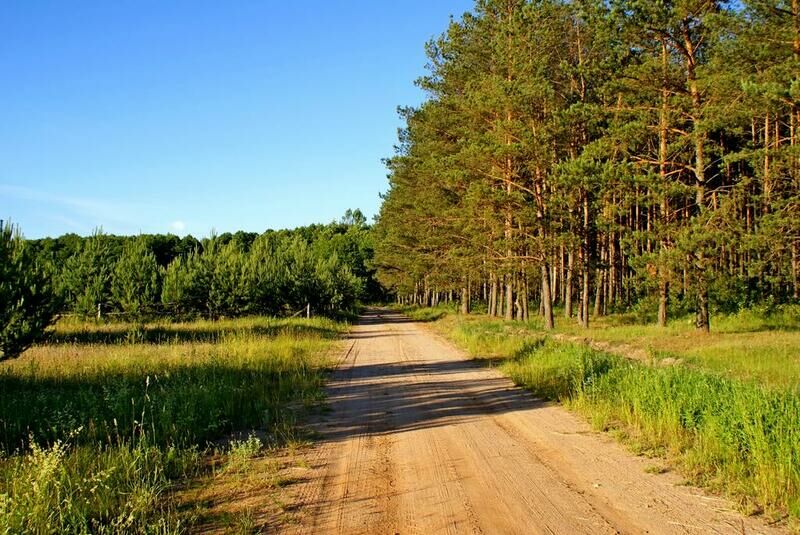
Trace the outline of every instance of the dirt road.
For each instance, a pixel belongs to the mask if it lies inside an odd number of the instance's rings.
[[[560,407],[540,402],[496,372],[466,360],[463,354],[424,328],[388,311],[370,311],[353,330],[346,355],[328,388],[331,411],[319,425],[320,441],[313,451],[302,482],[294,486],[292,509],[298,512],[298,522],[284,529],[293,533],[391,534],[474,533],[777,533],[757,518],[746,518],[732,511],[728,502],[680,484],[681,478],[673,474],[653,474],[645,471],[657,461],[637,458]]]

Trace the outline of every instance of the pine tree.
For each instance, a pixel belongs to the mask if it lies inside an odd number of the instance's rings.
[[[54,320],[57,307],[57,301],[53,292],[51,269],[44,265],[35,257],[34,252],[14,226],[0,221],[0,361],[17,357],[35,342],[43,337],[46,329]]]
[[[103,309],[109,306],[111,298],[111,283],[114,266],[114,259],[111,247],[111,241],[100,229],[93,233],[91,237],[83,241],[79,252],[67,260],[61,275],[61,282],[63,286],[66,300],[71,304],[73,312],[85,317],[101,316]]]
[[[111,286],[111,292],[114,300],[121,310],[132,318],[139,319],[152,310],[154,304],[160,293],[160,271],[155,256],[150,248],[148,239],[142,235],[132,240],[127,241],[123,247],[122,254],[115,266]]]
[[[212,239],[203,256],[209,268],[208,307],[210,315],[214,318],[235,316],[241,314],[244,310],[247,291],[244,284],[245,278],[245,257],[239,246],[235,241],[231,241],[224,245],[215,239]]]
[[[164,272],[161,297],[161,301],[172,314],[183,315],[198,315],[208,313],[208,299],[210,283],[210,271],[206,261],[197,249],[185,256],[178,256],[172,261]]]

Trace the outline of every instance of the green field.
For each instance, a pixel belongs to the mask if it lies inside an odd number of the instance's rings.
[[[100,324],[63,320],[50,331],[48,342],[28,350],[23,357],[0,365],[0,532],[180,532],[203,519],[201,509],[179,506],[175,491],[216,469],[209,459],[214,456],[217,464],[240,464],[266,447],[282,445],[297,438],[295,423],[299,413],[321,401],[321,387],[333,344],[347,326],[328,320],[245,318],[236,320],[134,325],[119,323]],[[255,430],[260,438],[230,442],[233,432]]]
[[[697,334],[687,321],[675,321],[666,329],[632,323],[632,317],[614,316],[597,321],[589,331],[562,322],[556,333],[612,343],[608,352],[545,335],[537,323],[505,322],[481,315],[461,316],[442,309],[404,309],[415,319],[431,322],[433,328],[467,350],[474,357],[483,358],[537,395],[562,402],[585,416],[598,429],[612,432],[638,453],[663,457],[691,481],[732,497],[745,513],[764,512],[777,519],[788,516],[795,527],[800,517],[800,333],[797,307],[787,307],[768,314],[750,310],[718,319],[710,335]],[[633,349],[646,351],[647,359],[632,360],[619,355]]]

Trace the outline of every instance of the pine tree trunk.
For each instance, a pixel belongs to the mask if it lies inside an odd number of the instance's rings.
[[[529,287],[527,273],[522,276],[524,280],[523,285],[522,297],[521,299],[522,305],[523,321],[528,322],[529,320]]]
[[[565,254],[565,249],[563,245],[559,246],[558,265],[558,271],[561,282],[560,288],[560,292],[555,292],[555,294],[558,298],[560,303],[565,303],[566,299],[566,277]]]
[[[513,319],[513,305],[514,301],[513,290],[513,279],[510,274],[506,276],[505,303],[505,309],[504,320],[509,321]]]
[[[567,269],[566,271],[564,301],[564,315],[568,320],[572,315],[572,302],[573,284],[572,280],[573,274],[573,269],[574,255],[572,250],[570,249],[568,253]]]
[[[793,297],[794,299],[798,299],[800,296],[800,288],[798,288],[798,243],[794,241],[792,249],[792,275]]]
[[[545,261],[541,266],[542,282],[542,292],[541,301],[543,306],[544,324],[546,330],[552,330],[554,327],[554,323],[551,288],[550,284],[549,267]]]
[[[589,326],[589,306],[590,284],[590,269],[588,265],[582,266],[582,282],[580,302],[579,322],[583,327],[588,328]]]
[[[695,158],[694,164],[695,186],[696,196],[695,201],[699,214],[705,210],[706,194],[705,159],[705,143],[706,135],[701,129],[699,123],[701,115],[702,97],[697,82],[695,68],[695,48],[690,36],[687,31],[684,40],[684,47],[686,56],[688,89],[691,97],[693,110],[693,126]],[[698,264],[696,268],[698,285],[697,294],[696,326],[698,330],[709,332],[708,286],[704,268],[705,256],[702,250],[697,253]]]
[[[708,311],[708,296],[707,292],[699,291],[697,296],[696,325],[697,329],[707,332],[710,332],[710,323]]]
[[[470,310],[469,303],[469,294],[468,287],[464,286],[461,291],[461,314],[465,315],[469,314]]]
[[[616,285],[617,281],[617,259],[616,240],[615,233],[611,232],[609,235],[609,259],[608,263],[609,275],[607,286],[607,291],[605,303],[606,307],[610,307],[614,305],[616,301],[616,297],[617,289]],[[609,313],[606,308],[605,313]]]
[[[770,149],[771,142],[770,135],[770,113],[766,113],[764,123],[764,140],[763,144],[764,148],[763,177],[763,189],[762,210],[762,214],[768,214],[770,210],[770,202],[772,186],[770,174],[771,170]]]
[[[663,278],[660,280],[659,295],[658,324],[661,327],[666,327],[668,320],[668,310],[669,288],[669,282]]]
[[[505,294],[506,286],[504,278],[499,283],[499,288],[497,304],[496,311],[496,317],[503,317],[504,311],[503,307],[505,302]]]
[[[488,310],[488,316],[492,317],[496,316],[497,294],[497,281],[496,276],[492,273],[491,278],[489,295]]]
[[[602,302],[604,287],[604,280],[605,278],[603,269],[596,269],[595,294],[594,308],[593,312],[595,317],[601,316],[602,312]]]
[[[472,295],[472,281],[470,277],[467,277],[467,312],[469,313],[472,309],[472,301],[471,303]]]
[[[588,193],[583,192],[583,241],[581,249],[582,271],[581,308],[579,318],[580,323],[584,328],[589,328],[589,303],[591,258],[590,257],[590,249],[589,208]]]

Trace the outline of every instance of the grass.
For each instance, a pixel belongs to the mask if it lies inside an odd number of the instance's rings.
[[[601,342],[642,350],[655,360],[666,358],[680,359],[691,366],[732,378],[755,381],[764,385],[779,388],[796,388],[800,383],[800,306],[784,306],[772,311],[745,310],[733,315],[720,315],[712,318],[712,330],[710,334],[696,333],[690,317],[673,320],[665,329],[652,324],[641,324],[632,313],[593,318],[590,329],[581,328],[575,321],[556,316],[556,333],[577,339],[586,338]],[[474,355],[487,357],[511,355],[529,341],[541,336],[543,332],[540,317],[533,318],[529,323],[507,322],[482,315],[461,316],[444,309],[418,309],[409,313],[412,318],[433,321],[435,328],[448,335]]]
[[[415,321],[428,322],[433,322],[444,318],[450,314],[455,313],[456,309],[452,307],[441,306],[436,308],[430,307],[401,306],[403,307],[396,307],[406,315]]]
[[[345,326],[328,320],[250,318],[230,321],[140,325],[61,322],[53,329],[48,343],[32,348],[22,358],[0,365],[0,521],[1,533],[116,532],[183,532],[198,518],[179,509],[171,495],[184,482],[206,476],[209,456],[220,447],[214,442],[242,429],[266,430],[265,437],[229,443],[228,465],[236,472],[264,447],[295,439],[297,413],[320,401],[328,348]]]
[[[612,431],[637,452],[664,457],[692,481],[735,498],[744,512],[765,512],[776,518],[788,515],[791,525],[800,527],[800,390],[799,335],[796,331],[796,309],[789,309],[770,317],[749,311],[716,320],[714,333],[705,337],[692,333],[690,325],[675,321],[665,330],[631,323],[624,317],[607,318],[588,331],[562,325],[561,332],[650,350],[653,357],[650,364],[592,349],[583,344],[556,340],[544,334],[536,323],[505,322],[481,316],[467,317],[448,314],[432,325],[475,357],[495,359],[498,366],[517,383],[548,399],[556,400],[581,413],[598,429]],[[686,365],[660,366],[658,360],[667,354],[680,357]]]
[[[744,310],[732,315],[720,315],[712,318],[712,332],[708,335],[696,332],[691,318],[680,318],[670,323],[666,329],[650,324],[646,325],[632,324],[635,319],[628,315],[619,315],[600,318],[588,332],[571,322],[562,321],[558,332],[578,336],[588,336],[596,340],[633,345],[648,351],[657,358],[670,357],[683,359],[694,366],[735,378],[758,381],[763,384],[779,387],[793,387],[800,383],[800,306],[785,306],[772,311],[758,309]]]

